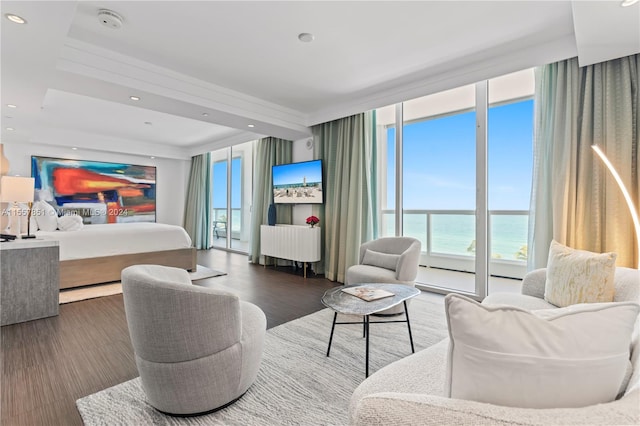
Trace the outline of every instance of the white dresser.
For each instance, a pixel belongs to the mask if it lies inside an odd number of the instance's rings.
[[[265,256],[296,261],[304,263],[304,275],[306,279],[306,264],[320,261],[321,257],[321,231],[319,227],[313,227],[297,225],[277,225],[273,226],[265,225],[261,225],[261,254]]]

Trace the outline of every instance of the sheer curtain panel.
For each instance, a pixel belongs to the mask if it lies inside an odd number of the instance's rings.
[[[205,153],[200,155],[192,157],[189,182],[187,193],[185,209],[184,228],[190,236],[196,249],[209,249],[211,245],[212,222],[211,213],[211,153]]]
[[[632,219],[622,194],[617,185],[590,146],[595,144],[601,148],[614,165],[633,198],[637,210],[640,197],[640,177],[638,171],[640,160],[639,140],[640,54],[626,57],[580,68],[576,58],[547,65],[538,69],[536,77],[536,119],[534,145],[534,168],[529,233],[529,270],[546,266],[549,244],[552,238],[574,248],[598,252],[617,252],[617,266],[639,267],[636,260],[638,256]]]
[[[344,282],[346,269],[357,262],[360,244],[374,238],[374,217],[376,209],[375,138],[375,112],[368,112],[313,126],[312,128],[316,150],[316,157],[323,158],[325,165],[325,205],[314,209],[314,213],[320,217],[324,240],[323,258],[325,277],[333,281]]]
[[[251,216],[251,239],[249,257],[251,263],[260,263],[260,226],[268,223],[267,215],[269,206],[273,201],[272,178],[272,166],[279,164],[284,164],[292,162],[292,141],[272,137],[268,137],[259,140],[256,144],[254,150],[254,167],[253,198]],[[277,205],[277,223],[292,224],[292,205]]]

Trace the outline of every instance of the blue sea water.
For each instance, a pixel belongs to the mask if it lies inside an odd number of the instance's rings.
[[[475,232],[475,216],[463,214],[431,214],[431,252],[436,253],[469,256],[473,256],[474,252]],[[528,215],[501,215],[493,214],[490,219],[490,235],[491,257],[511,260],[518,260],[518,254],[527,243],[528,221]],[[427,213],[405,213],[403,225],[404,235],[420,239],[424,252],[427,247]],[[382,232],[383,236],[392,235],[394,214],[385,214]]]

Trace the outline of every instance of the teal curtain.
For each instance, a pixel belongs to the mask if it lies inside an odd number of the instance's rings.
[[[613,163],[636,203],[640,200],[640,174],[638,168],[640,161],[640,55],[634,55],[579,68],[576,58],[547,65],[536,70],[534,158],[533,183],[529,224],[529,270],[546,266],[550,241],[554,239],[573,248],[599,252],[617,252],[617,266],[636,267],[637,251],[632,220],[620,190],[590,146],[598,145]]]
[[[198,249],[209,249],[211,245],[212,219],[211,214],[211,153],[206,153],[192,157],[190,173],[186,200],[184,222],[184,228],[190,236],[194,246]]]
[[[260,226],[267,223],[268,206],[273,202],[272,179],[272,166],[292,162],[292,141],[272,137],[268,137],[259,140],[254,147],[254,167],[253,198],[251,214],[251,239],[249,255],[250,263],[260,263]],[[292,205],[277,205],[277,223],[286,224],[292,224]]]
[[[325,204],[312,210],[320,219],[320,225],[323,231],[323,266],[325,277],[333,281],[344,282],[346,271],[349,266],[357,264],[360,244],[376,237],[377,188],[376,184],[375,121],[375,112],[368,112],[317,125],[312,127],[315,149],[315,157],[324,159],[325,177]]]

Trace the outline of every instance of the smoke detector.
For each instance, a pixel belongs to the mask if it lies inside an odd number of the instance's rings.
[[[97,16],[101,24],[111,29],[120,29],[123,24],[123,19],[120,15],[113,11],[106,9],[100,9]]]

